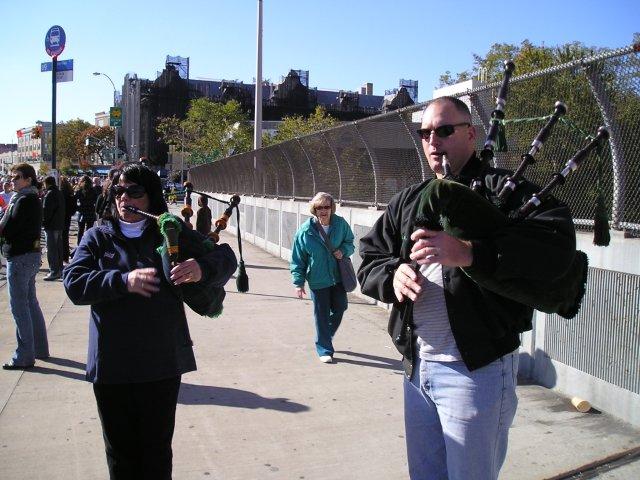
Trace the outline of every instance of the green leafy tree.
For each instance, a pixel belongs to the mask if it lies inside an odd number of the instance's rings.
[[[81,151],[84,158],[89,158],[95,155],[99,155],[102,159],[104,149],[113,148],[114,146],[114,131],[109,127],[90,126],[79,134],[76,139],[76,148]],[[91,139],[88,146],[86,142],[87,138]],[[110,158],[106,160],[111,160]]]
[[[192,165],[209,162],[233,154],[245,152],[252,148],[252,130],[248,124],[249,117],[242,111],[239,103],[235,101],[230,101],[224,104],[212,101],[205,98],[199,98],[191,102],[186,118],[182,120],[172,117],[159,118],[156,130],[159,140],[170,146],[181,147],[184,143],[184,149],[190,153],[190,161]]]
[[[92,126],[89,122],[78,118],[67,122],[58,123],[56,127],[56,161],[66,161],[77,164],[80,159],[85,155],[84,150],[84,145],[77,142],[82,133]]]
[[[336,126],[341,122],[327,114],[323,107],[317,106],[314,112],[307,117],[297,115],[284,117],[282,122],[278,128],[277,133],[273,136],[267,135],[263,136],[263,144],[266,146],[290,140],[298,137],[307,135]]]

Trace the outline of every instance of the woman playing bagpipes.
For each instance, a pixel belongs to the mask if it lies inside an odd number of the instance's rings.
[[[183,301],[201,314],[213,316],[221,311],[225,285],[237,266],[235,255],[228,245],[214,245],[196,232],[181,228],[181,221],[168,213],[159,177],[143,164],[129,164],[113,180],[114,214],[102,224],[86,232],[70,264],[64,270],[64,285],[69,297],[75,304],[90,305],[90,327],[86,379],[92,383],[102,424],[110,478],[137,478],[170,479],[172,467],[172,439],[178,393],[182,374],[197,369]],[[179,243],[174,245],[167,234],[168,229],[176,233]],[[147,217],[160,216],[158,221]]]

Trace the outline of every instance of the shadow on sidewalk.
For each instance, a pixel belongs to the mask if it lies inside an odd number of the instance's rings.
[[[182,383],[180,389],[178,400],[178,404],[189,405],[216,405],[241,408],[254,409],[265,408],[263,409],[274,410],[292,413],[298,413],[310,410],[308,406],[290,401],[286,398],[266,398],[252,392],[232,388],[211,386]]]
[[[276,270],[289,270],[289,267],[268,266],[258,265],[253,265],[247,264],[244,266],[248,269],[255,269]]]
[[[48,363],[52,363],[56,365],[78,369],[84,372],[86,368],[86,364],[84,363],[64,358],[56,357],[52,356],[44,360],[39,360],[39,361]]]
[[[68,359],[56,357],[50,357],[44,360],[38,360],[34,368],[28,371],[31,373],[35,373],[47,375],[55,375],[74,380],[86,381],[85,376],[85,364],[83,363]],[[43,363],[49,363],[65,367],[75,368],[81,370],[81,373],[62,370],[42,366]]]
[[[265,297],[284,298],[294,300],[301,300],[296,297],[292,295],[279,295],[269,294],[255,293],[247,292],[243,293],[231,290],[227,290],[225,294],[238,294],[242,295],[261,296]],[[305,298],[302,300],[312,300],[309,298]],[[236,277],[231,277],[234,278]]]
[[[37,365],[28,371],[31,373],[35,373],[49,375],[55,375],[67,378],[74,380],[79,380],[85,382],[85,374],[83,373],[72,372],[44,367],[42,367]]]
[[[359,357],[370,361],[355,360],[342,358],[342,357],[334,358],[335,363],[346,363],[363,366],[394,370],[399,372],[403,371],[402,363],[401,360],[391,359],[383,357],[372,355],[349,351],[335,351],[336,354]]]

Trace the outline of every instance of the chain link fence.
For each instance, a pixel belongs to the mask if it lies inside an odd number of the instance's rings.
[[[508,151],[496,152],[494,165],[515,170],[538,132],[553,111],[554,103],[559,99],[567,105],[569,111],[556,126],[552,134],[536,157],[536,163],[528,167],[525,177],[539,185],[545,185],[586,142],[586,136],[595,135],[598,126],[605,125],[612,134],[604,149],[590,156],[576,172],[570,175],[565,186],[555,190],[554,194],[571,206],[577,226],[592,227],[598,193],[604,194],[613,228],[626,230],[635,235],[640,233],[640,66],[640,43],[628,47],[512,78],[506,108],[505,128]],[[317,133],[193,168],[188,173],[197,190],[225,193],[308,200],[318,191],[330,192],[340,203],[382,207],[400,190],[433,176],[428,167],[417,132],[425,103],[350,123]],[[478,151],[482,149],[500,83],[497,82],[456,95],[469,105],[478,134]]]

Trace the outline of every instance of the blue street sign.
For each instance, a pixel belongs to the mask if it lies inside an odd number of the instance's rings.
[[[67,60],[59,60],[57,63],[57,72],[64,71],[68,71],[73,70],[73,59],[69,59]],[[41,72],[47,72],[52,71],[52,62],[45,62],[41,64]]]
[[[48,55],[52,57],[56,57],[61,54],[64,49],[66,41],[66,35],[63,28],[57,25],[53,25],[48,31],[45,37],[45,49]]]

